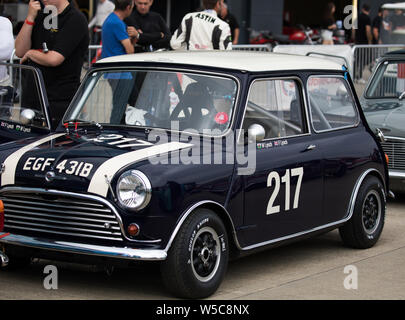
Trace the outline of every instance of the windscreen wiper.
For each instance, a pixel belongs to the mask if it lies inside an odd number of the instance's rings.
[[[399,97],[398,99],[401,101],[402,100],[405,98],[405,92],[403,92]]]

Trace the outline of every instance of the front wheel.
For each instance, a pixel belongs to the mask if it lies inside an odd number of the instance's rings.
[[[178,234],[169,251],[167,259],[161,264],[161,272],[163,281],[168,289],[177,296],[184,298],[198,299],[207,297],[214,293],[221,283],[227,267],[228,261],[228,239],[225,227],[221,219],[213,212],[207,209],[198,209],[188,217],[180,229]]]
[[[360,188],[356,201],[353,215],[351,219],[343,226],[339,230],[343,242],[347,245],[354,248],[363,249],[372,247],[378,240],[383,230],[385,215],[385,206],[386,202],[384,189],[380,180],[371,176],[365,179],[365,180]]]

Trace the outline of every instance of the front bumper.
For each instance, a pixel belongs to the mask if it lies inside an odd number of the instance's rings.
[[[399,171],[397,170],[389,169],[389,176],[390,180],[389,185],[390,183],[390,189],[396,192],[403,193],[405,192],[405,173],[403,170]]]
[[[389,174],[390,178],[397,179],[401,179],[405,180],[405,171],[401,171],[397,170],[389,169]]]
[[[153,249],[152,250],[146,249],[136,249],[125,247],[111,247],[86,244],[51,240],[42,238],[17,235],[4,232],[0,232],[0,243],[19,246],[48,250],[69,253],[79,254],[93,256],[113,258],[129,260],[156,261],[166,260],[167,256],[166,251]]]

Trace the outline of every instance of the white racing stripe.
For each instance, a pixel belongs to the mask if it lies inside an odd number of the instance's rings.
[[[9,185],[15,183],[15,175],[17,166],[19,161],[24,154],[40,145],[48,142],[57,138],[65,135],[65,133],[59,133],[61,134],[56,134],[48,136],[42,139],[38,140],[19,149],[6,158],[4,162],[4,171],[1,175],[1,186]]]
[[[144,160],[157,155],[179,150],[193,146],[191,144],[176,142],[172,142],[164,144],[157,145],[139,150],[126,153],[112,158],[103,163],[95,172],[91,180],[88,188],[88,192],[100,195],[101,196],[106,197],[109,189],[109,187],[106,181],[106,175],[109,182],[121,168],[130,164]]]

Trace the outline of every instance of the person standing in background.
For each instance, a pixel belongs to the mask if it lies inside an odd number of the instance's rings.
[[[93,28],[92,39],[91,44],[95,45],[99,44],[101,39],[101,32],[102,26],[105,20],[109,15],[109,14],[113,12],[115,8],[115,6],[111,1],[107,0],[99,0],[96,11],[96,13],[88,25],[90,31],[92,27]]]
[[[138,36],[138,32],[132,28],[128,28],[124,21],[132,12],[134,5],[133,0],[115,0],[115,9],[106,19],[102,27],[102,49],[101,58],[103,58],[120,55],[134,53],[134,49],[133,44]]]
[[[102,49],[101,58],[105,58],[115,56],[134,53],[134,45],[137,41],[138,33],[136,29],[132,27],[127,27],[123,20],[131,15],[134,5],[133,0],[115,0],[115,10],[106,19],[102,27]],[[134,80],[130,72],[120,73],[119,71],[105,74],[105,79],[108,79],[112,92],[112,108],[110,118],[110,123],[115,124],[120,124],[123,119],[126,109],[129,97],[133,87]]]
[[[358,44],[372,44],[372,39],[373,39],[371,27],[371,19],[369,15],[370,11],[370,7],[368,4],[364,4],[362,7],[361,13],[358,17],[358,28],[354,30],[354,35],[355,43]]]
[[[370,6],[367,4],[363,4],[361,13],[358,17],[358,29],[353,29],[353,33],[352,38],[354,35],[355,43],[361,45],[371,45],[373,39],[371,25],[371,20],[369,16],[370,10]],[[356,62],[355,79],[359,84],[364,84],[367,82],[363,78],[363,69],[368,65],[369,65],[372,60],[370,53],[366,51],[363,56],[359,55]]]
[[[324,45],[332,45],[334,44],[333,39],[333,33],[337,28],[335,21],[334,14],[336,10],[336,6],[333,2],[329,2],[326,6],[323,17],[322,28],[321,37],[322,35],[322,40]]]
[[[40,69],[42,73],[44,80],[49,102],[52,128],[55,128],[63,116],[80,83],[80,79],[83,63],[83,58],[88,49],[89,41],[89,37],[87,23],[85,16],[70,4],[68,0],[43,0],[45,6],[52,4],[57,9],[56,28],[47,24],[47,15],[42,11],[40,1],[30,0],[27,17],[15,41],[16,56],[21,57],[21,63],[27,63]]]
[[[239,40],[240,30],[238,22],[236,18],[229,12],[228,7],[226,3],[223,3],[222,6],[221,15],[221,19],[228,23],[230,27],[231,31],[232,39],[232,43],[233,45],[237,45]]]
[[[14,47],[14,41],[12,24],[10,20],[4,17],[0,16],[0,61],[3,62],[10,60]],[[5,116],[10,116],[7,108],[2,107],[7,104],[11,104],[14,93],[12,86],[12,80],[8,74],[6,66],[0,66],[0,99],[1,103],[0,108],[0,117]]]
[[[388,44],[391,43],[391,38],[392,24],[390,20],[389,19],[389,11],[385,9],[383,9],[382,15],[382,19],[380,31],[380,43],[384,44]]]
[[[13,51],[14,47],[14,43],[13,30],[12,24],[10,20],[4,17],[0,16],[0,61],[4,62],[9,60]],[[0,87],[3,86],[9,85],[9,77],[7,73],[7,70],[6,66],[0,66]]]
[[[372,24],[372,30],[373,40],[373,44],[381,44],[381,38],[380,40],[381,34],[382,23],[383,17],[382,18],[383,13],[383,9],[380,7],[378,11],[378,12],[377,16],[373,19]]]
[[[195,12],[185,15],[179,27],[174,33],[170,42],[171,48],[175,50],[232,50],[232,39],[229,25],[218,17],[222,9],[223,0],[203,0],[204,11]]]
[[[391,17],[393,31],[397,30],[401,30],[405,29],[405,17],[402,10],[398,9],[396,11],[395,9],[395,14]]]
[[[154,0],[135,0],[135,7],[131,15],[124,20],[127,25],[135,28],[138,32],[137,41],[137,45],[135,48],[135,52],[145,52],[154,51],[160,49],[168,49],[170,45],[171,34],[169,29],[161,15],[150,10]]]

